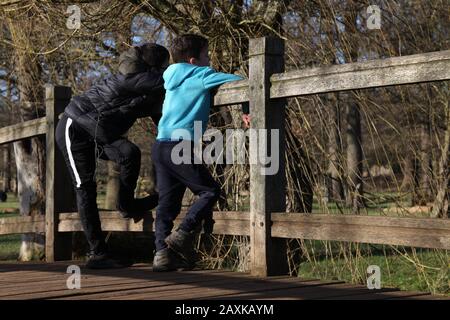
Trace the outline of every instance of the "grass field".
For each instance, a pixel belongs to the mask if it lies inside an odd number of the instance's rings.
[[[20,240],[21,236],[19,235],[4,235],[0,236],[0,260],[3,261],[13,261],[17,260],[20,247]]]
[[[20,247],[20,243],[21,235],[0,235],[0,261],[13,261],[17,260]],[[8,193],[8,197],[6,202],[0,202],[0,218],[5,218],[17,216],[19,215],[19,205],[17,197],[12,193]],[[105,194],[99,194],[98,198],[98,202],[99,206],[102,206],[105,198]]]
[[[422,291],[450,295],[449,280],[450,273],[449,264],[449,255],[447,250],[424,249],[403,247],[395,247],[379,245],[341,243],[335,242],[308,241],[307,247],[308,254],[304,254],[303,259],[298,268],[299,277],[335,280],[341,280],[347,282],[365,284],[367,267],[371,265],[375,265],[380,267],[382,287],[395,287],[403,290]],[[333,253],[324,249],[333,246]]]
[[[13,260],[17,260],[18,255],[20,247],[20,235],[4,235],[0,237],[0,260],[7,260],[5,261]],[[0,218],[12,217],[18,215],[18,206],[19,208],[18,200],[14,194],[8,192],[8,197],[6,202],[0,202]]]

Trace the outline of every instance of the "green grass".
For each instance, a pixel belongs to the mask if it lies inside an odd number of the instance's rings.
[[[319,241],[309,242],[308,247],[314,250],[314,259],[304,259],[298,267],[298,275],[303,278],[319,278],[323,280],[339,280],[352,283],[366,284],[366,270],[369,265],[376,265],[380,267],[382,287],[391,287],[403,290],[429,292],[450,295],[449,284],[449,260],[448,251],[443,250],[403,248],[399,246],[398,251],[391,250],[389,246],[384,246],[385,251],[380,249],[384,247],[380,245],[369,247],[377,249],[369,251],[363,249],[369,245],[359,245],[363,254],[357,254],[355,250],[349,249],[347,244],[346,256],[336,254],[339,250],[334,250],[334,257],[325,254],[323,245]]]
[[[4,217],[13,216],[18,214],[18,211],[19,205],[17,197],[12,193],[8,193],[7,196],[7,201],[5,202],[0,202],[0,218]],[[13,212],[10,211],[14,210],[13,211]]]
[[[0,260],[5,261],[17,260],[20,246],[21,235],[2,235],[0,238]],[[7,202],[0,202],[0,218],[5,218],[17,216],[19,215],[18,209],[19,205],[17,197],[12,193],[8,193]]]
[[[3,235],[1,236],[0,237],[0,260],[2,261],[6,261],[17,260],[19,252],[20,246],[21,235]]]
[[[20,248],[21,239],[21,235],[0,235],[0,261],[10,261],[17,260]],[[14,217],[19,215],[19,205],[17,197],[12,193],[8,193],[7,202],[0,202],[0,218],[5,218]],[[105,198],[104,194],[100,193],[97,198],[97,200],[99,207],[103,207]]]
[[[399,193],[393,192],[389,193],[385,192],[373,192],[375,193],[365,194],[365,200],[366,208],[361,209],[360,214],[374,216],[385,215],[383,209],[395,207],[409,207],[411,203],[410,196],[406,196]],[[338,205],[338,203],[331,201],[328,203],[326,208],[323,208],[320,204],[316,196],[314,196],[313,201],[313,208],[312,213],[318,214],[319,213],[342,214],[352,214],[352,208],[348,207],[343,204]]]
[[[411,202],[410,197],[398,193],[376,192],[366,196],[366,208],[361,209],[360,214],[374,216],[387,215],[383,210],[384,209],[395,207],[409,207]],[[327,207],[325,208],[321,206],[316,196],[314,196],[313,199],[312,214],[352,214],[352,208],[348,207],[343,204],[339,204],[333,201],[328,202]],[[250,199],[247,195],[242,198],[242,204],[239,209],[244,212],[250,210]],[[232,206],[231,200],[228,205]]]

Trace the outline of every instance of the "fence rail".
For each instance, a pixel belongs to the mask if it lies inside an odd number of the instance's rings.
[[[450,78],[450,50],[434,52],[377,60],[314,68],[303,70],[297,70],[279,74],[274,74],[271,78],[272,87],[270,93],[271,98],[282,98],[321,93],[388,86],[409,84],[442,80],[446,80]]]
[[[277,262],[283,260],[283,245],[279,238],[295,238],[344,241],[445,249],[450,249],[450,220],[438,219],[316,214],[285,213],[285,188],[284,163],[280,163],[280,174],[273,176],[263,176],[258,173],[261,168],[260,164],[250,165],[250,212],[214,212],[214,233],[250,236],[252,268],[252,273],[261,276],[283,272],[284,267]],[[250,40],[250,69],[249,80],[238,81],[221,86],[214,98],[215,106],[231,105],[249,101],[252,115],[252,127],[262,129],[269,127],[280,129],[282,138],[284,131],[283,113],[277,111],[286,104],[285,98],[318,93],[445,80],[450,80],[450,50],[357,63],[284,72],[284,44],[279,39],[262,38]],[[54,132],[59,115],[70,100],[71,88],[47,86],[46,91],[46,117],[21,123],[0,129],[0,145],[45,134],[47,142],[46,191],[46,216],[0,218],[0,235],[31,232],[46,233],[46,257],[48,261],[70,259],[71,248],[70,233],[83,230],[77,213],[73,212],[73,195],[67,187],[70,183],[62,156],[55,147]],[[106,231],[154,231],[154,218],[150,217],[137,223],[122,218],[118,212],[101,211],[102,228]],[[280,139],[280,152],[284,151],[284,141]],[[179,223],[183,217],[183,212],[174,223]]]
[[[450,249],[450,220],[444,219],[370,216],[315,214],[291,213],[271,213],[271,235],[275,238],[298,238],[314,240],[324,240],[396,245],[427,248]],[[128,219],[123,219],[119,213],[114,211],[100,211],[102,230],[114,232],[153,232],[155,215],[146,218],[136,223]],[[241,236],[250,236],[249,225],[250,218],[247,212],[229,211],[227,212],[214,212],[215,223],[213,233]],[[43,216],[27,217],[0,218],[0,234],[45,233],[45,220]],[[59,214],[58,232],[83,232],[80,219],[77,212]],[[183,211],[175,222],[175,226],[179,225],[187,212]]]
[[[40,118],[28,121],[16,124],[8,127],[0,128],[0,145],[2,144],[11,143],[16,141],[33,137],[40,135],[45,135],[47,130],[46,126],[47,124],[46,118]]]
[[[374,216],[340,215],[292,213],[271,213],[271,235],[275,238],[298,238],[316,240],[326,240],[395,245],[442,249],[450,249],[450,220],[438,219]],[[214,212],[215,223],[213,233],[242,236],[250,236],[249,225],[250,218],[247,212]],[[102,230],[108,231],[153,232],[155,215],[136,223],[123,219],[118,212],[101,211]],[[73,232],[82,231],[82,227],[77,213],[64,213],[60,215],[59,232]],[[182,212],[176,220],[175,225],[180,224],[186,213]]]
[[[16,234],[31,233],[45,233],[45,217],[42,215],[39,216],[25,216],[2,218],[0,220],[0,235]]]
[[[248,80],[240,80],[242,81],[237,81],[225,84],[221,86],[214,98],[214,106],[223,106],[227,105],[238,104],[249,101],[248,92]]]

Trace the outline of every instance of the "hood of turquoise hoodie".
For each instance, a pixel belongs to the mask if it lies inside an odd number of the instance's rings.
[[[164,86],[166,90],[172,90],[182,85],[184,81],[197,71],[199,67],[191,64],[185,63],[177,63],[169,66],[165,71],[163,75],[164,82]]]

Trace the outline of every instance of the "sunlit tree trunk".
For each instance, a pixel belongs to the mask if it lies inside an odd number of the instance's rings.
[[[417,202],[416,204],[421,205],[425,205],[432,200],[431,195],[432,164],[431,151],[431,140],[430,123],[427,121],[420,126],[420,146],[419,157],[420,161],[419,170],[419,186]]]
[[[116,210],[119,192],[120,178],[119,180],[120,167],[118,164],[112,161],[108,161],[107,168],[107,180],[106,184],[105,209]],[[131,30],[132,16],[128,24],[128,28],[123,30],[122,32],[118,32],[116,36],[116,45],[117,55],[128,49],[130,44],[131,38]],[[117,72],[117,70],[112,70],[113,73]]]
[[[331,103],[332,113],[331,111],[329,124],[330,128],[329,141],[328,145],[329,161],[328,173],[331,181],[329,183],[329,194],[331,199],[339,201],[344,199],[344,193],[342,181],[342,151],[340,113],[341,115],[338,92],[335,94],[330,94],[329,102]]]
[[[29,40],[32,30],[32,25],[30,21],[15,21],[11,19],[8,22],[12,41],[15,47],[15,71],[20,102],[16,111],[22,122],[44,116],[43,104],[43,88],[40,81],[41,71],[39,62],[32,54],[33,49]],[[21,215],[45,215],[45,138],[39,137],[13,143],[17,173],[19,206]],[[19,256],[19,260],[28,261],[34,258],[39,258],[43,257],[45,239],[43,234],[23,234]]]
[[[439,167],[438,188],[436,196],[434,200],[433,207],[431,214],[432,217],[445,217],[450,218],[450,151],[450,108],[447,100],[446,105],[446,129],[445,133],[444,142],[441,152],[442,152],[440,161],[439,162]]]
[[[362,177],[363,163],[361,125],[360,111],[358,104],[354,102],[350,102],[347,106],[346,111],[346,117],[347,121],[346,128],[347,154],[347,171],[348,187],[347,200],[346,198],[347,205],[353,207],[353,213],[358,213],[359,209],[363,206],[363,201],[362,197],[363,193],[363,184]]]

